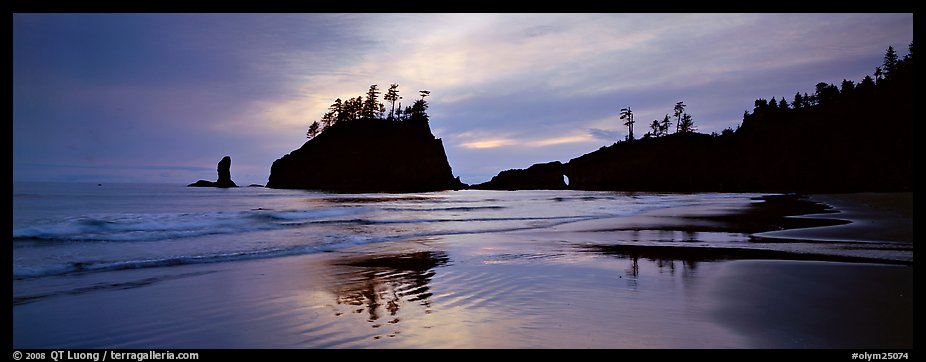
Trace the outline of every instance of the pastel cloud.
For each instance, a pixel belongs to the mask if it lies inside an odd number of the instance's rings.
[[[639,122],[662,118],[676,101],[684,100],[702,132],[734,127],[755,97],[790,96],[799,90],[811,92],[815,82],[859,79],[873,70],[887,44],[903,50],[912,39],[912,14],[14,14],[14,177],[30,179],[29,165],[99,164],[116,166],[131,161],[157,166],[209,167],[223,154],[234,154],[236,167],[249,170],[250,182],[264,183],[272,160],[302,144],[307,124],[322,115],[332,100],[362,95],[370,84],[398,83],[405,102],[417,98],[418,89],[432,89],[430,113],[435,134],[443,139],[454,170],[468,182],[481,182],[498,170],[575,157],[621,138],[627,133],[616,115],[621,107],[632,106]],[[54,178],[44,165],[39,178]]]

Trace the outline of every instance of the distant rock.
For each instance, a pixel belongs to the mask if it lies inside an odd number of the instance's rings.
[[[218,178],[217,182],[217,187],[237,187],[237,185],[232,181],[230,173],[231,159],[229,156],[226,156],[218,163],[217,168]]]
[[[732,159],[743,153],[733,148],[734,142],[731,136],[717,137],[696,133],[683,134],[679,133],[663,137],[642,139],[629,142],[619,142],[573,159],[567,163],[565,172],[570,181],[569,189],[607,191],[697,192],[750,191],[758,190],[739,183],[748,176],[738,172],[748,163]]]
[[[489,190],[525,190],[536,189],[557,190],[566,189],[566,184],[564,178],[565,166],[559,161],[532,165],[527,169],[513,169],[502,171],[487,182],[473,186],[470,188]]]
[[[216,183],[211,181],[203,180],[199,180],[187,186],[190,187],[216,187]]]
[[[230,173],[231,159],[229,156],[224,156],[218,163],[217,168],[218,178],[216,182],[204,180],[199,180],[196,182],[188,185],[188,187],[211,187],[226,188],[239,187],[232,181]]]
[[[453,176],[441,140],[434,137],[426,120],[391,121],[376,119],[359,119],[337,123],[307,142],[300,148],[273,162],[267,188],[302,189],[312,189],[342,192],[420,192],[459,189],[466,186]]]

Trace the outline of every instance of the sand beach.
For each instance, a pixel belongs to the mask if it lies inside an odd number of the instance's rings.
[[[913,260],[887,259],[873,262],[854,255],[819,257],[764,250],[762,241],[743,248],[710,249],[711,239],[737,237],[749,244],[750,234],[719,220],[763,206],[755,204],[665,209],[633,217],[567,223],[550,228],[421,237],[357,246],[330,252],[232,262],[70,274],[54,278],[14,280],[13,345],[18,348],[908,348],[912,347]],[[912,240],[900,240],[909,213],[899,212],[908,199],[892,194],[811,196],[843,211],[824,215],[853,223],[772,234],[796,242],[825,235],[843,240],[885,240],[912,248]],[[864,207],[871,199],[883,200],[892,207]],[[851,225],[865,223],[863,238]],[[614,243],[634,237],[649,241]],[[674,246],[679,243],[691,245],[691,251]]]

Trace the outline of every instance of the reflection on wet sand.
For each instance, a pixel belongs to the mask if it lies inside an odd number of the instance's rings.
[[[580,250],[636,260],[640,258],[648,259],[660,265],[667,265],[674,269],[674,261],[681,261],[685,267],[694,269],[698,262],[726,260],[744,260],[757,259],[780,260],[807,260],[853,262],[874,262],[892,264],[906,264],[902,261],[896,261],[862,257],[793,252],[788,251],[751,248],[714,247],[663,246],[657,245],[595,244],[577,245]]]
[[[424,313],[430,313],[430,282],[435,273],[433,269],[447,263],[449,259],[445,252],[423,251],[401,254],[349,257],[335,262],[336,273],[338,281],[333,287],[337,305],[352,306],[351,311],[355,313],[367,312],[369,321],[373,328],[381,327],[380,318],[388,318],[387,323],[394,324],[401,322],[398,316],[401,306],[418,304],[425,308]],[[335,314],[340,315],[342,311]]]
[[[644,248],[634,247],[626,248],[622,246],[604,245],[584,246],[584,250],[617,257],[621,259],[628,259],[632,262],[626,272],[626,276],[635,278],[639,276],[639,272],[640,268],[639,263],[640,259],[648,260],[657,266],[660,272],[666,270],[673,275],[675,274],[677,262],[681,263],[683,276],[688,276],[692,274],[697,267],[699,262],[719,260],[716,258],[699,257],[698,255],[682,255],[671,253],[665,254]]]

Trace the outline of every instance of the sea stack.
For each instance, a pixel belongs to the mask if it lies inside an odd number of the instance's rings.
[[[305,143],[302,147],[276,160],[271,167],[267,188],[302,189],[311,189],[341,192],[421,192],[458,189],[465,187],[452,173],[441,140],[434,137],[425,117],[400,122],[377,119],[362,119],[339,122]]]
[[[217,170],[218,178],[216,182],[213,182],[205,180],[200,180],[187,186],[189,187],[213,187],[224,188],[239,187],[232,181],[230,173],[231,159],[229,156],[225,156],[217,163]]]
[[[539,189],[554,190],[560,190],[568,188],[564,180],[565,165],[558,161],[533,165],[526,169],[513,169],[502,171],[487,182],[472,186],[473,189],[496,190],[535,190]]]

